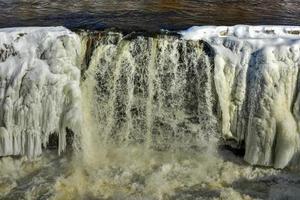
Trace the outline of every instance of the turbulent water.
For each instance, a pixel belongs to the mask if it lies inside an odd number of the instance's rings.
[[[300,27],[242,26],[231,27],[195,27],[179,33],[165,32],[150,34],[133,32],[129,34],[113,31],[79,31],[75,33],[61,27],[0,29],[0,90],[1,94],[0,139],[1,170],[0,175],[0,197],[4,199],[268,199],[297,199],[300,194],[299,187],[299,97]],[[286,168],[281,171],[274,168]]]
[[[46,0],[0,0],[0,27],[33,26],[56,26],[61,25],[73,29],[77,28],[102,29],[105,27],[116,27],[127,30],[138,30],[157,31],[162,28],[165,29],[185,29],[191,26],[198,25],[227,25],[246,24],[259,25],[263,24],[278,25],[299,25],[300,9],[300,2],[296,0],[200,0],[143,0],[139,1],[131,0],[124,0],[120,1],[112,0],[54,0],[50,1]]]

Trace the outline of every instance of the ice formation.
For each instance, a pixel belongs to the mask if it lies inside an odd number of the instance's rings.
[[[196,40],[205,40],[214,48],[215,52],[214,63],[215,67],[214,80],[221,109],[222,123],[222,132],[225,138],[233,138],[238,142],[245,141],[245,160],[252,164],[271,166],[281,168],[287,165],[293,157],[297,160],[296,156],[299,149],[299,125],[300,120],[299,109],[299,82],[300,50],[300,27],[270,26],[247,26],[239,25],[231,27],[193,27],[181,33],[185,39]]]
[[[76,133],[78,132],[80,123],[80,91],[79,87],[80,77],[80,71],[78,58],[80,53],[80,40],[78,36],[70,31],[62,27],[49,27],[47,28],[30,27],[26,28],[14,28],[0,29],[0,156],[17,155],[27,155],[28,158],[33,158],[41,154],[42,150],[42,146],[46,146],[48,141],[49,135],[55,133],[59,135],[59,152],[64,151],[66,144],[66,128],[70,128]]]

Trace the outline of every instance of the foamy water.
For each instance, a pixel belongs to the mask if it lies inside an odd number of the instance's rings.
[[[127,147],[120,147],[104,145],[98,149],[97,163],[90,165],[73,155],[72,159],[67,156],[57,158],[56,154],[49,152],[42,158],[35,162],[30,162],[19,159],[6,158],[2,159],[0,164],[1,168],[1,198],[6,199],[79,199],[192,199],[198,198],[209,199],[261,199],[287,197],[295,200],[299,194],[299,178],[297,172],[258,168],[247,165],[229,151],[225,150],[221,155],[207,150],[183,152],[161,152],[146,150],[143,146]]]

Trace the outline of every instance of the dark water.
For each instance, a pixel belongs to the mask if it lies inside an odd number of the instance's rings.
[[[122,29],[129,30],[136,29],[141,30],[156,31],[160,29],[183,29],[195,25],[213,25],[256,24],[300,25],[300,0],[197,0],[143,0],[139,1],[129,0],[101,0],[97,1],[79,0],[0,0],[0,27],[27,26],[51,26],[62,25],[72,29],[80,28],[99,29],[110,27],[116,27]]]

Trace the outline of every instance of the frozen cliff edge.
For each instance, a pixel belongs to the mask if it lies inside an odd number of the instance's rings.
[[[0,156],[19,155],[25,155],[29,158],[34,158],[42,153],[42,148],[47,145],[50,134],[58,133],[59,141],[58,148],[59,152],[65,151],[66,143],[66,128],[70,128],[75,132],[79,130],[80,122],[80,91],[79,87],[80,79],[80,66],[78,60],[80,52],[80,39],[76,34],[62,27],[30,27],[26,28],[12,28],[0,29]]]
[[[251,164],[257,165],[272,166],[279,168],[283,168],[291,162],[298,162],[300,121],[300,84],[299,80],[300,54],[300,27],[270,26],[249,26],[240,25],[231,27],[193,27],[185,31],[180,32],[185,40],[205,40],[214,48],[215,52],[214,62],[215,66],[214,76],[214,80],[221,110],[222,133],[225,138],[234,138],[238,143],[245,142],[245,155],[244,159]]]

